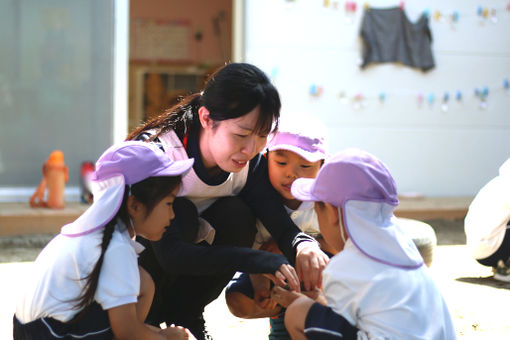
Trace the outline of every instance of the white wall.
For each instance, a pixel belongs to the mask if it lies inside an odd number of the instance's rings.
[[[411,21],[415,21],[428,6],[431,14],[430,26],[433,34],[433,52],[437,67],[428,73],[395,64],[382,64],[360,71],[361,46],[359,35],[363,2],[358,1],[358,8],[351,23],[348,23],[343,1],[331,0],[329,8],[320,0],[245,0],[245,61],[258,65],[272,77],[282,96],[283,108],[283,119],[297,111],[306,111],[319,116],[329,127],[331,151],[350,146],[363,148],[378,156],[390,167],[396,180],[400,193],[418,193],[430,196],[455,196],[474,195],[488,180],[496,175],[499,167],[510,155],[510,94],[503,91],[503,80],[510,77],[510,12],[505,9],[507,1],[483,1],[484,6],[497,8],[498,24],[487,20],[483,26],[475,13],[480,2],[472,0],[432,1],[406,1],[405,9]],[[458,10],[460,17],[459,21],[453,28],[448,21],[436,22],[432,16],[437,9],[446,15]],[[474,88],[489,87],[488,107],[484,110],[479,108],[479,99],[474,96]],[[366,98],[365,107],[357,109],[351,100],[360,91]],[[399,1],[370,1],[371,7],[398,6]],[[451,93],[447,112],[441,110],[441,99],[445,91]],[[317,98],[309,94],[312,83],[323,87],[323,94]],[[436,99],[432,106],[427,103],[428,93],[434,93]],[[457,90],[462,90],[463,100],[457,103],[454,96]],[[378,98],[379,92],[385,92],[387,99],[382,105]],[[424,104],[419,107],[417,97],[420,92],[425,96]],[[339,8],[333,8],[335,1]]]

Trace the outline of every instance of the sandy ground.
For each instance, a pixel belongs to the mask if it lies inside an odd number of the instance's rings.
[[[510,283],[503,283],[493,280],[490,268],[483,267],[470,257],[465,245],[465,238],[462,227],[462,221],[451,221],[436,220],[427,222],[433,226],[436,232],[438,242],[430,272],[440,288],[446,300],[452,314],[459,339],[510,339],[510,318],[507,311],[510,304]],[[12,317],[24,278],[31,268],[33,260],[50,235],[39,235],[35,237],[0,239],[0,339],[12,339]],[[209,332],[216,339],[267,339],[268,329],[268,319],[244,320],[232,316],[225,305],[223,294],[206,308],[205,317]]]

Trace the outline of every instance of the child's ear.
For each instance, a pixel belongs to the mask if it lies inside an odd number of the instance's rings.
[[[130,195],[127,200],[127,211],[131,218],[133,218],[137,217],[141,210],[141,206],[140,202],[136,199],[134,195]]]
[[[331,223],[337,224],[340,223],[340,219],[339,210],[338,208],[328,203],[325,203],[324,202],[327,213],[328,218],[329,218]]]
[[[210,117],[210,113],[208,109],[204,106],[201,106],[198,110],[199,119],[202,127],[203,128],[211,127],[213,122],[212,123],[212,119]]]

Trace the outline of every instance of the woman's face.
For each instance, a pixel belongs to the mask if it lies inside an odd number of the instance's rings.
[[[262,151],[266,144],[267,138],[267,133],[255,132],[255,128],[257,124],[259,116],[259,106],[242,117],[216,122],[216,127],[210,118],[208,110],[203,107],[199,110],[200,119],[203,129],[200,136],[200,149],[203,162],[206,168],[210,170],[217,167],[226,172],[239,172],[246,166],[249,160]]]
[[[167,227],[170,227],[170,222],[175,216],[173,208],[173,203],[179,189],[178,185],[170,194],[166,196],[158,203],[156,205],[148,215],[144,204],[138,203],[137,212],[130,214],[131,216],[136,234],[140,235],[151,241],[156,241],[160,240]]]

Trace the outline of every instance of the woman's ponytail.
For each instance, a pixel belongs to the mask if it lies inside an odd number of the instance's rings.
[[[152,130],[156,130],[152,138],[153,139],[170,130],[174,130],[179,135],[183,136],[194,124],[198,122],[198,110],[202,103],[202,97],[201,93],[195,93],[183,98],[179,103],[166,110],[161,114],[153,118],[132,132],[128,134],[126,140],[134,140],[145,131]]]

